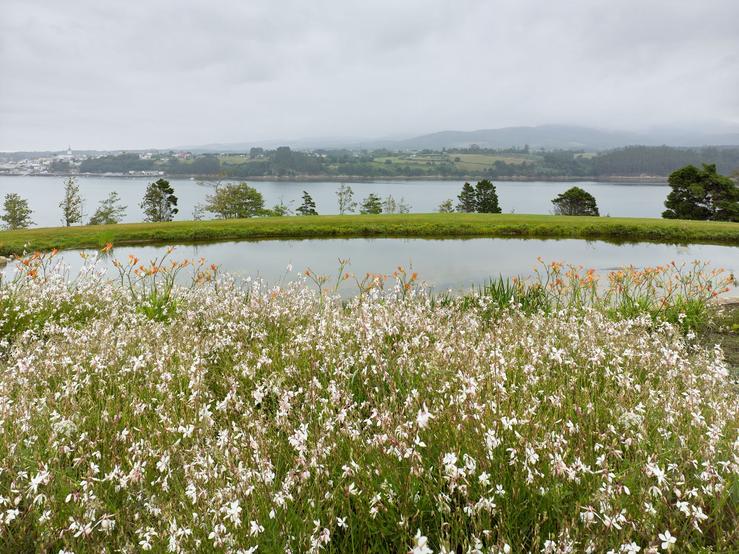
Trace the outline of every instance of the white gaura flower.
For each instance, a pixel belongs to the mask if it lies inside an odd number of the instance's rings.
[[[250,520],[250,535],[252,536],[256,536],[264,532],[264,527],[261,525],[256,521],[252,520],[251,522]]]
[[[428,538],[422,535],[419,528],[414,538],[414,547],[410,550],[410,554],[433,554],[433,550],[428,546]]]
[[[38,473],[37,475],[32,478],[28,488],[29,493],[35,495],[38,489],[39,485],[47,483],[50,475],[49,471],[43,470]]]
[[[420,429],[425,429],[428,425],[429,420],[435,417],[427,410],[425,402],[422,406],[422,409],[419,410],[417,414],[416,419],[417,424]]]
[[[456,464],[458,460],[456,453],[450,452],[444,455],[442,462],[444,466],[456,466]]]
[[[660,547],[664,550],[670,550],[676,543],[676,537],[671,535],[668,529],[665,532],[658,535],[659,538],[662,542]]]
[[[242,510],[240,506],[240,500],[234,500],[222,508],[222,510],[227,520],[231,521],[231,522],[235,527],[239,527],[241,523],[241,518],[240,518]]]

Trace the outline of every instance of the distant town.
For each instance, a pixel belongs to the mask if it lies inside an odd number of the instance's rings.
[[[561,149],[551,150],[533,149],[526,145],[508,148],[486,148],[473,144],[463,148],[425,149],[412,151],[331,149],[297,150],[282,146],[272,149],[253,147],[245,152],[204,152],[177,150],[116,151],[112,152],[63,150],[54,152],[24,152],[0,153],[0,175],[78,175],[148,177],[168,176],[172,177],[237,180],[260,179],[316,180],[371,179],[377,178],[412,179],[423,178],[432,179],[479,178],[525,180],[576,180],[580,179],[620,180],[662,180],[673,171],[686,165],[716,164],[722,174],[736,174],[739,170],[739,147],[717,146],[693,148],[660,146],[630,146],[597,152]]]

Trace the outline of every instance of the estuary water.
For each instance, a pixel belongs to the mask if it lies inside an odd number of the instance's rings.
[[[689,263],[695,260],[711,261],[711,267],[721,267],[739,276],[739,247],[710,245],[690,245],[686,246],[644,243],[619,245],[607,242],[572,239],[554,240],[487,238],[435,240],[430,239],[355,238],[347,239],[239,241],[177,246],[171,257],[176,260],[204,258],[207,262],[219,265],[221,270],[240,278],[262,278],[272,285],[294,280],[308,268],[320,275],[336,276],[340,259],[351,260],[347,270],[361,278],[368,272],[390,274],[399,266],[415,272],[436,291],[463,291],[486,282],[492,277],[531,277],[539,256],[546,262],[561,261],[604,272],[628,265],[643,267],[672,263]],[[118,247],[99,262],[111,267],[112,260],[117,258],[126,264],[128,253],[137,256],[144,263],[165,253],[167,247],[147,246]],[[67,251],[60,254],[70,267],[70,274],[75,275],[83,263],[79,252]],[[341,292],[350,294],[352,290],[351,280]],[[5,269],[7,275],[14,271],[12,264]]]
[[[551,200],[575,184],[595,195],[601,215],[617,217],[660,217],[669,187],[660,183],[562,182],[517,182],[495,181],[503,213],[549,214],[552,209]],[[402,198],[410,207],[410,212],[425,213],[437,211],[439,204],[446,199],[453,199],[455,205],[464,180],[444,181],[393,181],[345,182],[353,189],[355,201],[359,201],[372,192],[384,198],[390,194],[398,201]],[[0,196],[14,192],[27,199],[33,212],[32,218],[37,226],[59,226],[61,215],[59,205],[63,197],[65,177],[53,176],[0,176]],[[147,185],[154,178],[79,177],[77,181],[84,200],[88,218],[99,204],[112,191],[116,191],[127,206],[126,222],[142,221],[143,215],[139,206]],[[293,210],[301,203],[302,190],[309,192],[315,200],[319,214],[338,214],[336,191],[340,184],[336,182],[285,182],[254,181],[249,183],[263,194],[266,207],[271,207],[281,201]],[[177,219],[182,220],[192,219],[195,206],[203,203],[207,195],[213,191],[214,184],[186,179],[170,179],[179,200]]]

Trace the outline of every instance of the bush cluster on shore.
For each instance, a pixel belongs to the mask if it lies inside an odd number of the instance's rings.
[[[357,280],[360,293],[348,302],[331,296],[325,280],[309,273],[306,281],[270,288],[252,280],[238,285],[201,262],[195,264],[190,288],[174,283],[192,264],[165,260],[143,265],[134,257],[119,262],[120,280],[114,284],[91,264],[72,282],[44,256],[37,255],[20,262],[20,276],[0,287],[0,550],[72,552],[141,551],[168,552],[377,551],[410,552],[649,552],[709,549],[724,552],[737,548],[736,507],[739,446],[737,393],[720,350],[695,343],[685,331],[649,310],[626,314],[607,308],[621,305],[625,288],[637,292],[627,272],[613,278],[614,296],[606,303],[589,299],[594,274],[549,264],[539,288],[513,284],[460,298],[434,298],[418,285],[417,276],[400,269],[391,277],[369,275]],[[725,275],[699,276],[663,267],[649,276],[633,275],[648,287],[656,274],[687,287],[704,303],[725,285]]]

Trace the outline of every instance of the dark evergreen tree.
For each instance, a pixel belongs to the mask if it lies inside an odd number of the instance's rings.
[[[739,222],[739,187],[729,178],[717,173],[716,164],[703,164],[703,170],[691,165],[682,168],[672,173],[668,181],[672,189],[665,202],[666,209],[662,214],[664,218],[731,221]]]
[[[153,222],[165,222],[172,221],[174,215],[178,212],[177,205],[178,199],[174,194],[174,190],[167,180],[160,179],[155,182],[149,184],[146,190],[143,201],[140,206],[144,212],[146,221]]]
[[[552,200],[554,207],[554,213],[558,215],[583,216],[599,216],[599,212],[595,198],[588,192],[578,187],[572,187]]]
[[[307,191],[303,191],[303,195],[302,196],[303,202],[296,210],[296,214],[305,216],[310,215],[318,215],[315,202]]]
[[[471,184],[465,181],[461,192],[458,196],[459,202],[457,206],[457,211],[461,212],[470,213],[475,212],[477,208],[477,203],[475,190]]]
[[[486,179],[477,183],[475,191],[475,203],[476,211],[480,213],[501,213],[496,189],[493,183]]]

